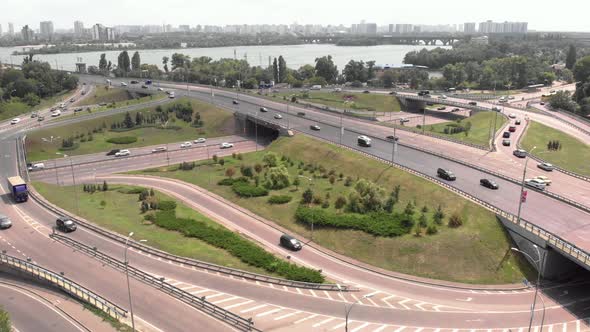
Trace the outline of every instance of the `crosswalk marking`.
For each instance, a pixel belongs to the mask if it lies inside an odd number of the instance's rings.
[[[189,293],[194,295],[197,294],[209,291],[208,289],[202,289],[198,291],[189,292]]]
[[[283,318],[287,318],[298,314],[302,312],[301,311],[298,311],[290,313],[274,318],[275,321],[285,319]]]
[[[395,332],[400,332],[405,329],[406,326],[400,326],[399,328],[394,331]]]
[[[318,314],[315,314],[308,316],[298,320],[294,322],[294,324],[298,324],[305,321],[309,319],[312,319],[320,315]]]
[[[411,301],[411,299],[407,299],[403,300],[397,303],[403,306],[406,310],[410,310],[410,308],[403,303],[407,303],[407,302]]]
[[[315,297],[317,297],[316,293],[312,290],[311,289],[309,290],[311,294]]]
[[[346,322],[341,322],[343,323],[340,323],[333,327],[331,330],[337,330],[345,326],[346,324]]]
[[[282,308],[275,308],[277,309],[273,309],[256,315],[256,317],[262,317],[278,312],[282,310]]]
[[[244,313],[256,310],[267,306],[267,304],[263,304],[261,305],[260,305],[250,308],[240,311],[242,313]]]
[[[364,328],[369,325],[371,324],[367,322],[365,322],[365,323],[357,327],[350,331],[352,332],[356,332]]]
[[[224,309],[228,310],[232,308],[248,304],[254,302],[253,300],[248,300],[243,302],[230,305],[231,306],[224,307]]]
[[[383,330],[387,327],[388,327],[387,325],[383,325],[373,331],[374,332],[381,332]]]
[[[329,322],[334,320],[336,318],[332,317],[331,317],[313,325],[311,326],[315,328],[325,324]]]
[[[232,301],[233,300],[241,298],[237,296],[233,296],[235,297],[232,297],[224,299],[217,301],[211,303],[216,304],[220,304],[226,302]]]
[[[341,292],[338,293],[338,294],[341,299],[345,302],[348,303],[348,302],[347,300]]]
[[[218,294],[208,295],[206,297],[207,300],[210,299],[221,296],[226,295],[223,293],[216,293]]]
[[[302,289],[297,288],[296,289],[299,294],[303,294],[304,293],[300,290]]]

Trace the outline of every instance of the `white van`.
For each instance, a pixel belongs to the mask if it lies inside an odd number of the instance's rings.
[[[170,99],[174,99],[175,97],[175,93],[172,91],[170,91],[169,95],[168,95]]]
[[[29,167],[28,168],[29,171],[35,171],[44,169],[45,167],[44,163],[36,163],[34,164],[33,164]]]

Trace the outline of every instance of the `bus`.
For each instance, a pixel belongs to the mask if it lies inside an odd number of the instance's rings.
[[[357,137],[357,142],[359,146],[366,147],[370,147],[371,145],[371,138],[370,138],[366,136],[362,135]]]

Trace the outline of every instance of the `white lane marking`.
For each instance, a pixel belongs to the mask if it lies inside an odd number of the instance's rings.
[[[469,297],[465,299],[457,299],[455,300],[460,301],[469,302],[473,300],[471,297]]]
[[[387,327],[389,326],[387,325],[383,325],[378,328],[372,331],[375,332],[380,332]]]
[[[247,300],[249,301],[245,301],[240,303],[233,304],[226,307],[223,308],[227,310],[228,310],[232,308],[248,304],[254,302],[253,300]]]
[[[314,314],[309,316],[308,316],[298,320],[293,323],[294,324],[298,324],[307,320],[312,319],[320,315],[318,314]]]
[[[329,293],[327,291],[323,291],[325,295],[326,295],[328,299],[333,300]]]
[[[333,327],[331,330],[336,330],[341,328],[345,326],[346,324],[346,322],[341,322],[343,323],[340,323]]]
[[[216,293],[218,294],[209,295],[205,296],[207,300],[220,296],[227,295],[224,293]]]
[[[282,310],[282,308],[275,308],[277,309],[273,309],[256,315],[256,317],[262,317],[272,314],[276,312],[278,312]]]
[[[263,304],[261,305],[260,305],[253,307],[240,311],[240,313],[244,313],[256,310],[267,306],[267,304]]]
[[[197,288],[200,286],[190,285],[192,286],[184,287],[179,288],[182,289],[184,291],[186,291],[190,289]]]
[[[367,322],[365,322],[365,323],[357,327],[350,331],[352,332],[356,332],[364,328],[369,325],[371,324]]]
[[[275,321],[282,320],[282,319],[290,317],[298,314],[302,312],[301,311],[298,311],[290,313],[274,318]]]
[[[312,290],[311,289],[309,290],[311,294],[315,297],[317,297],[316,293]]]
[[[313,325],[312,326],[312,327],[316,328],[329,322],[335,320],[335,318],[333,317],[326,319]]]
[[[150,326],[152,330],[154,330],[158,332],[164,332],[163,330],[150,323],[144,319],[136,315],[134,315],[134,318],[139,320],[143,322],[145,324]]]
[[[424,302],[420,302],[421,303],[415,304],[416,308],[417,306],[420,310],[425,311],[427,310],[423,308],[422,305],[428,304]]]
[[[410,310],[410,307],[409,307],[404,304],[411,301],[411,299],[404,299],[406,300],[399,301],[398,304],[399,304],[405,308],[406,310]]]
[[[346,303],[348,303],[348,301],[340,291],[338,294],[341,299]]]
[[[351,295],[355,301],[362,305],[364,305],[364,303],[360,300],[353,294],[351,292],[350,296]]]
[[[189,293],[194,295],[197,294],[209,291],[208,289],[202,289],[198,291],[189,292]]]
[[[580,332],[581,324],[580,325],[580,320],[577,320],[576,323],[576,331],[579,332]]]
[[[395,332],[400,332],[406,328],[406,326],[400,326],[399,328],[394,331]]]
[[[377,306],[378,308],[378,305],[370,298],[366,298],[366,300],[367,300],[373,304],[373,306]]]
[[[370,297],[375,295],[381,292],[379,291],[375,291],[371,293],[365,295],[366,297]]]
[[[420,332],[425,328],[421,327],[419,328],[418,328],[414,331],[416,332]]]
[[[217,305],[218,304],[225,303],[223,302],[228,302],[233,300],[240,299],[240,297],[238,296],[235,296],[228,298],[217,301],[212,302],[212,303]]]
[[[567,323],[563,323],[563,327],[562,330],[563,332],[567,332]]]
[[[297,288],[295,288],[299,294],[303,294],[304,293],[300,290],[302,289]]]

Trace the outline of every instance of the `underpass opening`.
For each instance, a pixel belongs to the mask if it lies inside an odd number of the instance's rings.
[[[236,125],[236,130],[239,134],[255,140],[260,144],[264,145],[269,144],[280,136],[289,136],[287,128],[281,126],[267,121],[265,120],[248,115],[237,114],[235,115]]]

